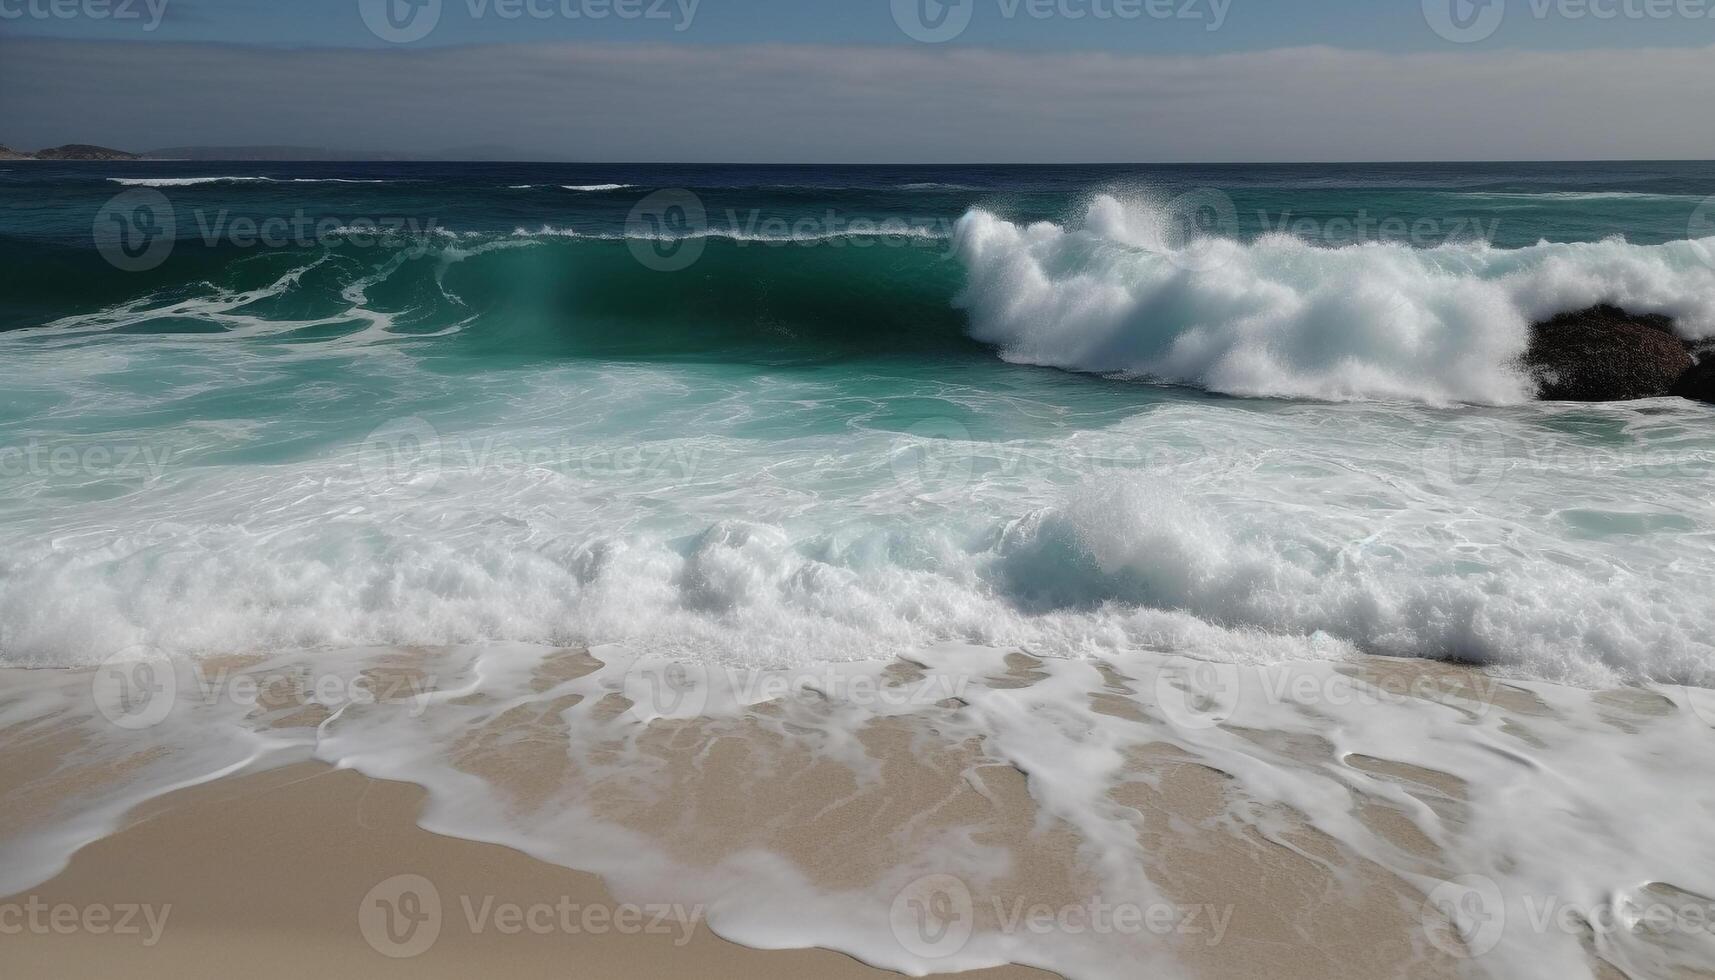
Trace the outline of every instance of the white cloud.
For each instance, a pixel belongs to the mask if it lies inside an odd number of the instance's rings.
[[[637,45],[519,45],[397,50],[263,49],[213,45],[31,41],[0,42],[0,142],[29,146],[83,140],[140,149],[185,144],[289,144],[427,152],[471,144],[505,144],[535,156],[564,159],[837,162],[1012,162],[1715,158],[1715,48],[1389,54],[1316,47],[1204,56],[1128,56],[913,47]]]

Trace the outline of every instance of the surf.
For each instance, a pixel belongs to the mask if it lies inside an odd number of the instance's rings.
[[[978,208],[958,222],[955,250],[967,280],[955,303],[970,316],[970,332],[1012,362],[1189,384],[1232,395],[1330,400],[1402,400],[1435,404],[1517,405],[1535,398],[1535,385],[1520,364],[1532,322],[1600,303],[1673,317],[1687,340],[1715,336],[1715,238],[1644,246],[1615,239],[1503,249],[1481,242],[1454,242],[1427,249],[1386,242],[1326,247],[1278,232],[1247,241],[1229,237],[1188,237],[1174,227],[1168,209],[1149,201],[1097,195],[1077,224],[1015,223]]]

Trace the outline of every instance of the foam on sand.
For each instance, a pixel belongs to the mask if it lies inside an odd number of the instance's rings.
[[[95,780],[29,783],[0,846],[0,895],[53,877],[75,848],[113,831],[129,806],[185,785],[310,760],[427,788],[423,827],[442,835],[505,844],[535,858],[603,875],[619,899],[707,907],[707,925],[724,937],[763,949],[826,947],[911,975],[1023,962],[1075,979],[1233,975],[1254,971],[1257,947],[1305,950],[1303,958],[1271,951],[1270,973],[1289,978],[1474,975],[1548,980],[1595,973],[1603,962],[1630,975],[1668,975],[1715,961],[1715,939],[1693,914],[1715,902],[1715,853],[1703,826],[1715,780],[1715,705],[1703,693],[1656,687],[1589,692],[1386,658],[1240,668],[1151,653],[1060,659],[947,644],[889,661],[776,669],[667,659],[614,647],[585,651],[494,644],[454,650],[348,650],[276,657],[108,663],[98,672],[32,672],[0,706],[0,722],[80,745],[69,771],[103,773]],[[142,679],[153,693],[144,704],[121,681]]]

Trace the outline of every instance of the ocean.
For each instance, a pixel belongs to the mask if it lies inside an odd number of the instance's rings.
[[[1480,663],[1551,681],[1715,683],[1710,407],[1676,400],[1601,405],[1541,404],[1517,364],[1528,322],[1602,301],[1676,316],[1687,337],[1715,336],[1715,239],[1691,240],[1710,219],[1715,165],[1700,163],[1223,166],[919,167],[141,162],[15,165],[0,173],[0,446],[6,448],[0,582],[0,661],[36,665],[83,663],[138,643],[173,653],[480,642],[624,643],[692,658],[766,664],[865,659],[950,640],[1070,655],[1138,647],[1248,662],[1360,652]]]
[[[1085,978],[1247,975],[1288,948],[1303,975],[1540,977],[1680,975],[1715,963],[1715,753],[1715,406],[1674,398],[1603,404],[1548,403],[1520,364],[1532,323],[1599,303],[1672,316],[1686,340],[1715,339],[1715,163],[1242,166],[918,167],[134,162],[0,167],[0,728],[30,765],[0,853],[0,895],[47,882],[145,800],[231,775],[311,763],[424,786],[422,827],[601,875],[618,899],[699,908],[718,935],[761,949],[827,947],[909,975],[1018,963]],[[363,910],[427,890],[400,867],[353,914],[377,954],[417,955]]]

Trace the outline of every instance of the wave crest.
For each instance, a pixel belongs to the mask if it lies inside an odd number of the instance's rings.
[[[979,208],[968,212],[956,224],[955,251],[966,271],[968,283],[955,302],[969,313],[973,337],[999,346],[1007,360],[1084,371],[1149,377],[1237,395],[1331,400],[1398,399],[1433,403],[1511,404],[1533,399],[1536,386],[1520,364],[1533,322],[1601,302],[1675,317],[1683,335],[1693,339],[1715,335],[1715,238],[1642,247],[1621,240],[1497,249],[1485,243],[1451,243],[1427,249],[1377,242],[1330,248],[1278,233],[1247,242],[1226,238],[1175,240],[1172,210],[1147,200],[1125,201],[1104,194],[1092,200],[1080,226],[1012,223]]]
[[[334,178],[291,178],[279,179],[261,176],[205,176],[199,177],[164,178],[106,178],[110,182],[126,186],[161,188],[224,184],[329,183],[374,184],[392,183],[393,181],[382,179]]]

